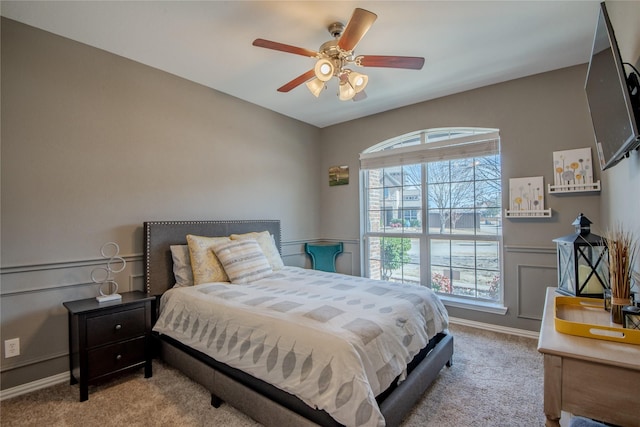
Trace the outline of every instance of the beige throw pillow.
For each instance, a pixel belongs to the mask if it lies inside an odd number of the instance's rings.
[[[191,262],[191,266],[195,285],[212,282],[228,282],[229,279],[222,265],[215,254],[212,249],[213,245],[230,241],[229,237],[208,237],[191,235],[187,235],[187,240]]]

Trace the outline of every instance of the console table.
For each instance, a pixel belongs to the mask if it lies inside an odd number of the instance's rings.
[[[538,351],[544,354],[544,409],[547,427],[560,427],[561,411],[621,426],[640,427],[640,408],[638,398],[640,394],[640,346],[565,334],[556,331],[554,321],[554,301],[556,288],[548,288],[538,346]]]

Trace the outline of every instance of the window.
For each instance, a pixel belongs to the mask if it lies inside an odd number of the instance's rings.
[[[498,131],[494,129],[461,128],[427,130],[406,135],[375,145],[361,154],[363,205],[362,214],[364,241],[364,273],[372,278],[429,286],[439,294],[474,303],[502,303],[501,174]]]

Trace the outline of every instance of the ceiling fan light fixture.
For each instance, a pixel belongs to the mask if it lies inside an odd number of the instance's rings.
[[[320,80],[324,82],[330,80],[334,73],[335,68],[333,63],[329,59],[321,58],[316,63],[314,70],[316,77]]]
[[[339,90],[338,95],[340,100],[345,101],[351,100],[356,94],[355,90],[348,81],[341,81],[339,85]]]
[[[357,93],[361,92],[367,86],[368,82],[368,76],[357,72],[351,71],[348,75],[348,79],[349,83]]]
[[[316,66],[277,89],[280,92],[288,92],[305,83],[314,96],[318,97],[327,82],[334,76],[339,80],[338,95],[341,100],[359,100],[367,98],[364,90],[368,83],[368,76],[343,67],[348,64],[354,64],[361,67],[379,67],[421,70],[426,59],[419,57],[379,55],[365,55],[354,56],[354,50],[377,18],[376,14],[361,8],[356,8],[346,25],[336,22],[329,25],[328,30],[334,39],[323,43],[317,51],[307,49],[263,39],[255,39],[253,45],[259,47],[280,51],[316,59]]]
[[[325,87],[325,82],[317,78],[316,78],[306,83],[306,85],[310,91],[315,97],[319,97],[320,94]]]

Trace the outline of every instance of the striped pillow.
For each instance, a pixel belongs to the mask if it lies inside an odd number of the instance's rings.
[[[235,284],[243,284],[264,278],[273,272],[272,268],[258,243],[255,239],[243,239],[241,240],[233,240],[212,245],[212,249],[221,263],[231,282]]]
[[[278,249],[275,243],[274,237],[267,230],[262,232],[251,232],[243,234],[232,234],[229,236],[232,240],[251,239],[255,239],[260,246],[264,254],[272,268],[275,271],[282,269],[284,265]]]

